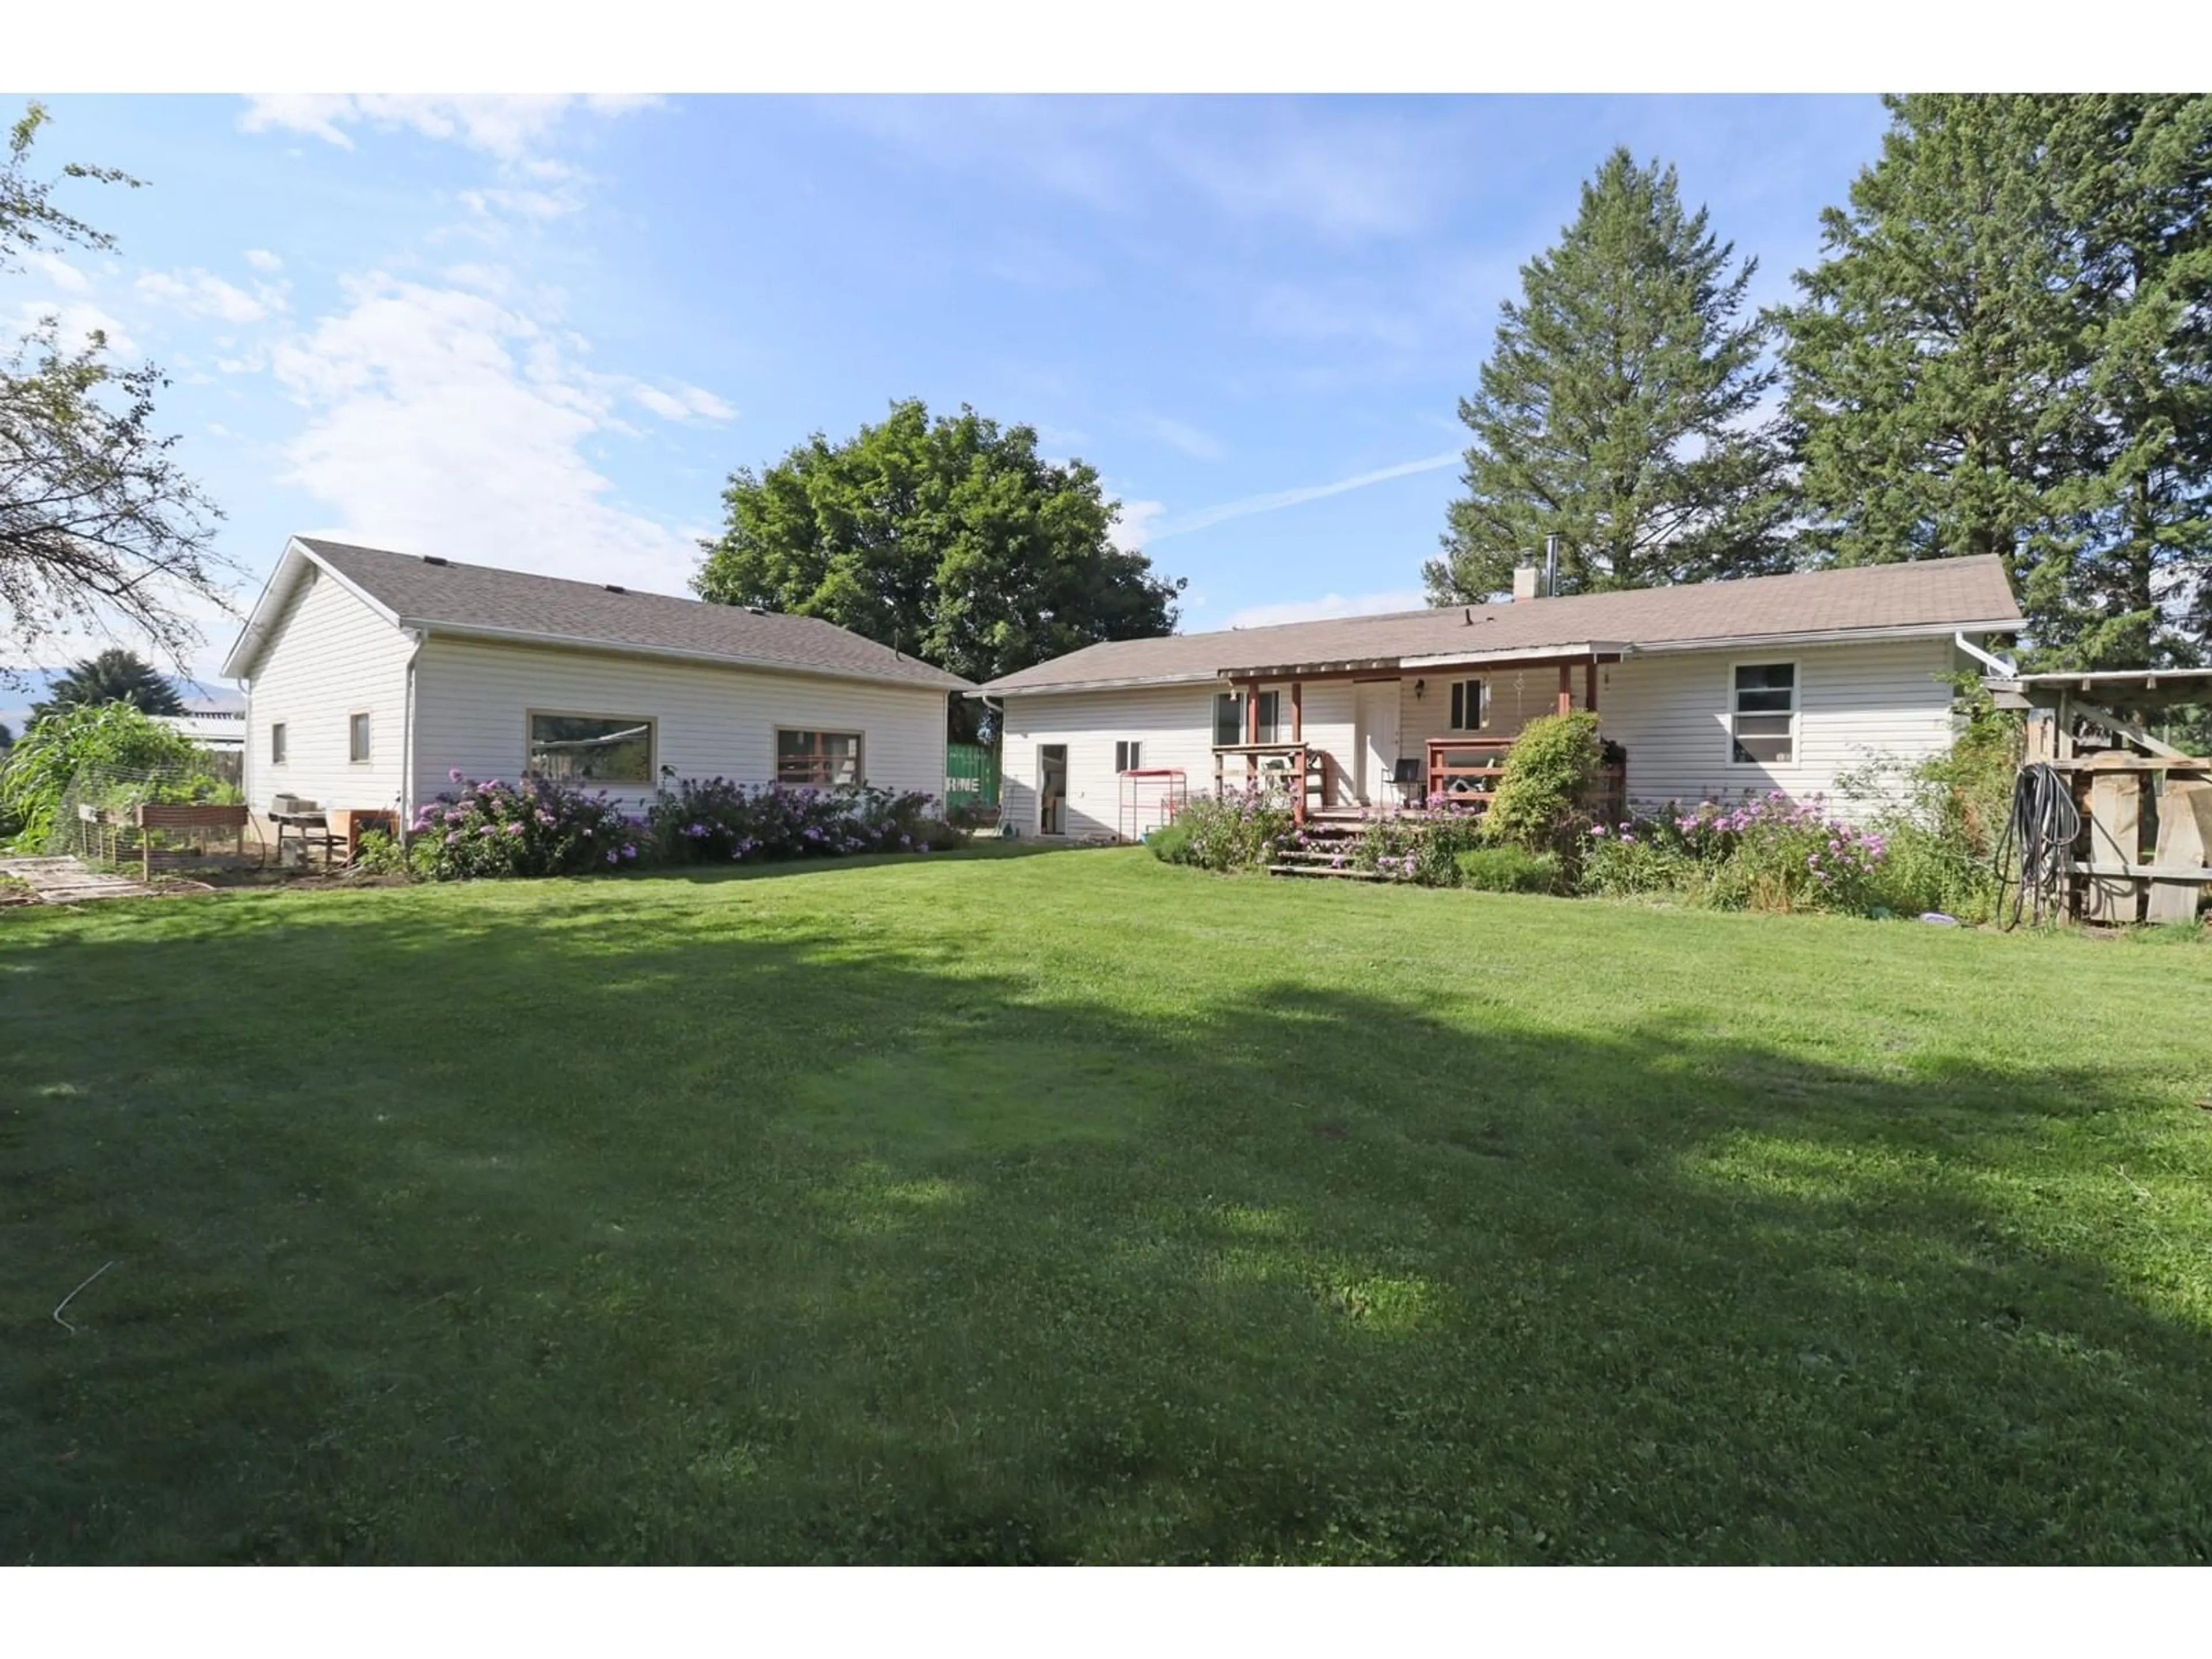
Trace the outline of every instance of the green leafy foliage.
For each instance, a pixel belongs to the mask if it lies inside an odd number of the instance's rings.
[[[1477,817],[1446,807],[1430,811],[1409,811],[1375,819],[1364,828],[1351,854],[1351,867],[1425,886],[1450,887],[1461,883],[1460,856],[1480,844],[1482,835]]]
[[[1550,893],[1559,891],[1563,879],[1563,863],[1557,853],[1533,852],[1512,845],[1487,845],[1462,850],[1455,856],[1460,885],[1479,891]]]
[[[1850,185],[1849,207],[1825,213],[1822,260],[1798,276],[1802,301],[1785,312],[1788,413],[1812,550],[1842,563],[1995,552],[2008,559],[2033,625],[2031,660],[2087,667],[2196,660],[2203,650],[2212,599],[2212,97],[1920,94],[1888,100],[1893,120],[1880,159]]]
[[[1464,477],[1468,494],[1450,507],[1443,555],[1424,569],[1432,603],[1481,601],[1509,590],[1516,558],[1559,535],[1559,592],[1629,588],[1776,568],[1781,561],[1777,446],[1749,421],[1775,378],[1762,357],[1765,324],[1742,314],[1755,260],[1741,261],[1709,230],[1705,210],[1685,210],[1674,168],[1640,165],[1619,149],[1583,188],[1579,213],[1556,246],[1522,266],[1521,298],[1507,303],[1475,397],[1461,401],[1460,417],[1474,434]]]
[[[702,599],[822,617],[970,679],[981,682],[1094,643],[1171,632],[1182,581],[1158,579],[1145,556],[1116,548],[1110,538],[1119,505],[1105,497],[1096,471],[1079,461],[1060,464],[1039,457],[1033,428],[1002,427],[970,409],[933,421],[921,399],[895,403],[887,419],[834,445],[819,433],[763,471],[738,469],[723,495],[727,523],[693,582]]]
[[[103,334],[64,342],[57,318],[46,315],[0,356],[0,603],[13,643],[26,652],[52,634],[118,623],[149,638],[167,654],[180,658],[201,636],[184,609],[193,601],[224,605],[230,566],[214,551],[212,531],[221,514],[173,463],[174,438],[152,430],[155,396],[167,382],[153,363],[120,371],[109,363]],[[12,131],[6,161],[0,165],[0,275],[20,267],[26,254],[63,244],[109,250],[113,240],[55,204],[55,180],[31,173],[30,150],[47,113],[35,102]],[[61,169],[61,179],[137,186],[138,181],[116,170],[70,164]]]
[[[1580,880],[1585,891],[1611,896],[1661,894],[1720,908],[1867,914],[1877,907],[1880,874],[1888,851],[1885,836],[1832,816],[1819,794],[1799,802],[1778,790],[1729,807],[1713,803],[1589,827]]]
[[[1599,716],[1585,709],[1541,716],[1528,721],[1513,744],[1482,822],[1486,840],[1538,850],[1558,848],[1572,830],[1577,808],[1588,799],[1602,765],[1603,750],[1598,735]]]
[[[740,784],[723,778],[684,781],[657,795],[647,813],[647,834],[655,856],[663,862],[716,864],[860,854],[944,851],[963,843],[964,836],[934,812],[933,798],[919,792],[901,793],[865,787],[822,789]]]
[[[411,866],[435,880],[591,874],[633,866],[640,855],[643,825],[604,793],[592,793],[553,780],[527,777],[518,783],[465,779],[457,772],[451,775],[458,787],[422,805],[410,830],[417,857]]]
[[[1164,862],[1173,864],[1188,864],[1193,862],[1194,832],[1188,824],[1178,820],[1154,829],[1145,837],[1145,844],[1155,857]]]
[[[1296,832],[1290,805],[1279,792],[1262,788],[1194,797],[1177,812],[1170,830],[1176,832],[1154,850],[1161,858],[1224,873],[1261,868],[1269,862],[1278,849],[1291,843]]]
[[[42,853],[53,829],[64,797],[81,772],[173,774],[171,782],[189,789],[192,775],[205,773],[201,752],[184,734],[153,719],[129,702],[81,705],[52,712],[31,722],[0,768],[0,811],[15,822],[14,845],[23,849]],[[212,795],[186,795],[183,799],[215,799]]]

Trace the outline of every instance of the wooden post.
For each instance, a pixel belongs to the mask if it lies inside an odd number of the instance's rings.
[[[1563,715],[1571,712],[1572,708],[1572,667],[1571,662],[1562,661],[1559,666],[1557,712]]]
[[[2160,798],[2157,842],[2154,861],[2156,866],[2185,869],[2212,866],[2212,781],[2168,775]],[[2203,882],[2186,880],[2154,880],[2150,884],[2146,920],[2150,922],[2192,922],[2196,919]]]
[[[2141,862],[2140,838],[2142,773],[2128,770],[2094,771],[2089,779],[2091,863],[2133,865]],[[2123,876],[2088,876],[2083,904],[2083,919],[2110,924],[2131,924],[2138,920],[2137,897],[2141,890],[2136,877]]]
[[[1259,741],[1259,708],[1260,694],[1257,679],[1246,683],[1246,744],[1255,746]],[[1248,789],[1257,787],[1258,757],[1248,748],[1247,757]]]
[[[1302,741],[1302,680],[1293,679],[1290,688],[1291,710],[1291,728],[1290,741],[1295,744]]]
[[[1598,709],[1599,665],[1594,656],[1585,666],[1585,708],[1594,713]]]

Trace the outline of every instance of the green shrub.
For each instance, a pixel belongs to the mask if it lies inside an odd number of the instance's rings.
[[[1272,860],[1279,848],[1294,844],[1297,836],[1289,804],[1280,793],[1263,788],[1192,799],[1176,815],[1174,826],[1187,833],[1186,854],[1180,861],[1224,873],[1261,867]]]
[[[1178,820],[1153,830],[1146,838],[1145,844],[1157,859],[1170,864],[1188,864],[1193,862],[1194,836],[1190,826]]]
[[[421,806],[411,828],[416,872],[440,880],[585,874],[624,866],[638,859],[644,826],[603,793],[594,795],[556,781],[526,777],[519,785],[465,779],[457,772],[449,775],[459,787]]]
[[[362,835],[353,868],[364,873],[380,876],[409,875],[425,879],[435,879],[440,847],[436,836],[420,836],[410,845],[404,845],[393,836],[380,830],[368,830]]]
[[[1598,736],[1598,715],[1584,709],[1540,717],[1527,723],[1513,743],[1482,823],[1486,840],[1537,850],[1556,849],[1571,832],[1577,806],[1586,801],[1601,768],[1602,750]]]
[[[31,723],[0,768],[0,811],[16,825],[11,843],[21,851],[43,853],[62,811],[64,798],[81,773],[173,773],[172,786],[188,789],[196,773],[211,787],[223,787],[204,774],[204,757],[185,735],[124,702],[52,710]],[[136,791],[122,806],[151,798],[149,784],[116,778],[116,787]],[[187,793],[182,799],[216,799]]]
[[[1461,885],[1483,891],[1547,893],[1559,891],[1561,881],[1561,860],[1556,853],[1535,853],[1511,845],[1492,845],[1458,851],[1455,860]]]

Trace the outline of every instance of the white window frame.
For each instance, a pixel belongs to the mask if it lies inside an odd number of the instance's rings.
[[[274,768],[288,765],[289,751],[289,724],[286,720],[272,721],[270,726],[270,746],[269,763]]]
[[[1724,690],[1725,763],[1733,768],[1753,771],[1802,764],[1802,714],[1803,701],[1803,675],[1800,659],[1762,656],[1748,656],[1732,659],[1727,666]],[[1790,758],[1780,761],[1741,760],[1736,757],[1737,730],[1736,722],[1742,711],[1737,708],[1736,673],[1742,667],[1770,668],[1786,665],[1792,670],[1789,716]],[[1755,714],[1779,711],[1747,711]]]
[[[537,771],[533,763],[534,725],[538,718],[589,720],[627,726],[641,726],[647,728],[647,776],[641,781],[576,779],[561,780],[575,787],[601,790],[610,794],[638,793],[653,789],[659,779],[658,717],[614,714],[595,710],[530,707],[524,711],[521,775],[532,775]]]
[[[1213,746],[1218,749],[1238,747],[1246,744],[1249,717],[1243,700],[1248,694],[1241,687],[1217,694],[1212,706]],[[1282,695],[1279,689],[1262,688],[1260,694],[1263,713],[1268,699],[1273,699],[1275,716],[1272,721],[1263,720],[1260,744],[1269,744],[1279,742],[1283,724],[1281,714]],[[1219,703],[1224,697],[1238,699],[1239,719],[1237,736],[1231,744],[1220,743]]]
[[[374,710],[365,709],[349,709],[348,716],[348,748],[349,764],[354,766],[367,766],[374,763]],[[364,732],[367,741],[361,745],[360,752],[356,753],[354,738],[357,727]]]
[[[1116,743],[1115,768],[1116,774],[1142,769],[1141,750],[1143,739],[1117,739]]]
[[[1478,720],[1476,725],[1469,726],[1447,724],[1447,731],[1472,732],[1487,730],[1491,726],[1492,708],[1491,684],[1488,677],[1481,677],[1447,681],[1443,702],[1447,721],[1450,719],[1449,708],[1453,695],[1464,684],[1477,687]]]
[[[771,750],[771,776],[778,787],[829,788],[866,786],[867,781],[866,763],[870,745],[866,731],[860,727],[840,728],[824,725],[785,725],[779,723],[774,729]],[[851,738],[855,741],[854,785],[844,786],[835,783],[796,783],[787,785],[782,775],[781,738],[787,734],[807,735],[818,738],[826,737]]]

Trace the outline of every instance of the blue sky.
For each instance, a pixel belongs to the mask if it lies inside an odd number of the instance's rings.
[[[459,558],[681,592],[732,466],[769,462],[816,429],[842,436],[903,394],[1036,425],[1048,453],[1091,461],[1124,506],[1123,535],[1189,585],[1185,629],[1413,604],[1456,482],[1456,398],[1469,390],[1519,264],[1554,239],[1584,178],[1615,143],[1673,161],[1722,234],[1761,258],[1757,297],[1777,300],[1817,247],[1817,215],[1875,155],[1885,117],[1873,98],[991,99],[358,100],[54,97],[38,155],[123,167],[148,189],[69,185],[62,204],[121,239],[116,253],[44,258],[0,282],[0,322],[58,309],[66,327],[106,326],[123,356],[150,355],[174,376],[161,418],[228,519],[221,538],[248,602],[291,532],[319,532]],[[209,683],[235,624],[211,616],[197,669]]]

